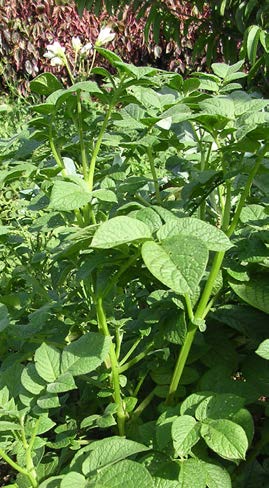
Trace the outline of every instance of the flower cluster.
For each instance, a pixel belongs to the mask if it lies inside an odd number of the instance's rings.
[[[112,41],[115,37],[115,33],[108,27],[104,27],[100,32],[94,46],[89,42],[83,46],[81,41],[79,37],[72,37],[71,43],[75,54],[75,60],[79,55],[81,58],[85,58],[94,53],[93,52],[94,48],[100,47]],[[47,50],[44,56],[49,59],[52,66],[62,66],[67,65],[67,60],[65,52],[65,47],[61,46],[59,42],[55,41],[54,43],[47,46]]]

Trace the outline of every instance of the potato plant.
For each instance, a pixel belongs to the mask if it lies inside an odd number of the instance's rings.
[[[14,473],[14,488],[122,487],[159,488],[217,488],[266,486],[269,473],[267,399],[269,395],[268,336],[269,290],[268,259],[269,117],[267,100],[243,91],[238,80],[244,77],[242,62],[231,65],[214,63],[211,74],[197,73],[185,80],[178,74],[127,64],[97,43],[94,49],[112,65],[115,76],[103,68],[93,67],[87,81],[73,80],[72,87],[65,89],[54,75],[45,72],[31,82],[31,89],[41,100],[32,107],[33,116],[27,129],[1,146],[2,213],[0,231],[2,260],[0,319],[1,346],[0,391],[0,455]]]

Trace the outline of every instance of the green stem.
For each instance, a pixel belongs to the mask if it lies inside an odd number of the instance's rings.
[[[80,227],[84,227],[84,221],[82,216],[80,212],[80,209],[74,209],[74,213],[77,220],[77,222]]]
[[[52,122],[49,127],[49,141],[52,152],[55,160],[57,164],[62,171],[62,173],[65,177],[66,173],[66,172],[63,160],[62,159],[61,155],[54,142],[52,127]]]
[[[112,382],[114,393],[113,395],[115,403],[117,407],[117,420],[119,432],[120,437],[125,435],[125,421],[126,417],[121,396],[121,392],[119,376],[120,375],[119,366],[117,358],[115,349],[115,345],[112,341],[112,338],[109,331],[104,310],[103,305],[103,301],[102,297],[98,297],[96,305],[97,309],[97,318],[99,327],[102,331],[104,335],[111,338],[110,355],[112,378]]]
[[[89,68],[87,68],[87,77],[89,78],[90,75],[94,65],[96,56],[96,49],[94,49],[93,54],[92,60],[91,64]]]
[[[82,106],[80,97],[81,91],[82,90],[78,90],[76,94],[77,100],[77,107],[78,123],[79,141],[80,145],[81,159],[84,178],[87,182],[88,174],[88,161],[87,156],[86,147],[83,134],[83,129],[82,110]]]
[[[134,420],[138,418],[142,413],[145,409],[150,403],[155,395],[155,387],[140,404],[134,411],[132,415],[132,420]]]
[[[24,424],[24,417],[21,417],[20,420],[21,428],[22,426],[21,434],[23,446],[25,450],[26,460],[26,465],[27,475],[31,483],[34,488],[38,487],[37,478],[37,476],[35,468],[32,457],[32,452],[31,452],[35,438],[37,432],[38,424],[36,423],[33,434],[31,438],[30,444],[28,444],[25,433]]]
[[[120,366],[119,370],[121,374],[122,373],[128,370],[128,369],[136,364],[144,358],[147,354],[152,345],[152,343],[150,343],[143,352],[142,352],[128,362],[121,366]]]
[[[194,323],[199,319],[203,319],[210,310],[208,305],[215,281],[221,268],[222,263],[225,255],[225,251],[220,251],[215,254],[209,276],[203,291],[193,318],[193,324],[191,320],[189,327],[184,343],[181,348],[171,382],[166,402],[168,404],[172,403],[186,363],[195,335],[198,328]],[[261,161],[268,149],[265,146],[257,158],[257,160],[250,173],[244,190],[239,201],[236,211],[231,224],[226,232],[227,236],[230,237],[234,231],[238,223],[240,216],[240,214],[250,190],[253,180],[258,170]],[[228,215],[230,211],[231,200],[230,189],[228,184],[226,198],[226,204],[223,213],[223,224],[226,228],[228,221]],[[187,307],[188,309],[188,304],[186,301]]]
[[[233,233],[239,221],[242,209],[249,194],[253,180],[259,168],[261,162],[268,149],[268,147],[266,144],[257,159],[255,164],[251,170],[244,189],[241,195],[241,197],[239,201],[233,218],[231,224],[228,229],[226,233],[229,238]]]
[[[102,293],[102,297],[105,298],[113,287],[118,281],[119,279],[122,275],[137,259],[140,253],[140,249],[138,249],[135,254],[128,259],[121,267],[114,277],[110,280]]]
[[[66,56],[64,56],[63,60],[69,76],[71,83],[73,84],[75,83],[75,79],[71,70],[70,65]]]
[[[142,339],[140,336],[134,343],[124,357],[120,362],[120,366],[123,366],[129,358],[131,355],[135,350],[140,343]]]
[[[26,469],[20,466],[14,461],[10,458],[8,454],[6,454],[0,447],[0,458],[1,456],[4,460],[6,462],[14,469],[20,473],[29,477],[29,475]]]
[[[232,188],[231,181],[226,181],[226,201],[223,213],[221,229],[225,232],[227,232],[229,225],[230,221],[231,209],[231,190]]]
[[[187,311],[189,319],[192,323],[194,316],[192,308],[192,306],[190,298],[188,294],[185,294],[185,299]]]
[[[197,327],[191,324],[190,328],[186,335],[184,343],[181,348],[173,374],[170,385],[168,395],[166,401],[167,406],[173,403],[175,393],[176,393],[180,379],[186,363],[197,328]]]
[[[148,160],[149,158],[151,172],[154,185],[156,198],[158,205],[161,205],[162,203],[159,186],[156,170],[155,168],[153,155],[151,146],[149,147],[147,151],[148,155]]]
[[[89,171],[87,180],[90,191],[92,191],[94,183],[94,176],[96,163],[104,135],[110,118],[114,107],[117,101],[117,99],[121,91],[124,79],[122,79],[117,89],[115,90],[103,122],[103,123],[93,150],[92,157],[90,163]]]

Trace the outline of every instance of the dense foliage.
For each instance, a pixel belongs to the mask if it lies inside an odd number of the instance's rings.
[[[40,99],[32,108],[33,117],[27,129],[7,141],[1,141],[1,215],[0,238],[1,252],[0,357],[0,456],[14,469],[14,488],[118,487],[163,488],[248,488],[266,485],[268,478],[268,415],[267,398],[269,394],[268,309],[268,216],[269,126],[268,100],[244,92],[238,80],[246,78],[241,62],[231,65],[216,63],[212,65],[212,74],[197,73],[184,81],[179,74],[129,64],[97,42],[92,53],[94,62],[96,52],[111,65],[114,74],[102,67],[91,67],[87,74],[99,78],[80,81],[78,54],[83,49],[73,42],[75,60],[72,66],[58,44],[50,48],[51,59],[57,54],[69,73],[71,85],[68,89],[52,73],[43,73],[31,82],[31,90]]]

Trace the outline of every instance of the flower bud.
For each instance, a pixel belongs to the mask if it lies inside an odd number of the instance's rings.
[[[115,35],[115,34],[111,29],[112,28],[108,27],[108,26],[102,29],[101,30],[96,41],[95,46],[97,47],[101,46],[110,42],[114,39]]]

